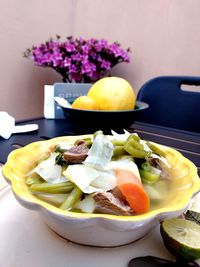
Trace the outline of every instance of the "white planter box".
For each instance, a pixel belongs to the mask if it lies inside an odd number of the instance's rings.
[[[52,119],[56,118],[58,119],[65,118],[63,114],[63,112],[61,108],[55,104],[54,97],[57,96],[62,97],[66,99],[70,102],[71,102],[76,98],[82,95],[86,95],[89,89],[92,85],[93,84],[83,83],[56,83],[53,85],[45,85],[44,90],[44,117],[47,119]]]

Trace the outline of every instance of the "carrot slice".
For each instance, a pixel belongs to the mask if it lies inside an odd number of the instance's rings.
[[[118,170],[116,171],[117,183],[120,191],[136,214],[140,214],[144,213],[148,211],[150,207],[150,200],[140,180],[131,172],[127,170]]]

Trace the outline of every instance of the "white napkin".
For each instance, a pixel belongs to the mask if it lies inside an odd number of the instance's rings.
[[[6,112],[2,111],[0,113],[0,136],[4,138],[5,139],[9,139],[13,132],[14,133],[27,132],[37,130],[39,125],[35,124],[19,125],[15,126],[15,119],[10,115]]]

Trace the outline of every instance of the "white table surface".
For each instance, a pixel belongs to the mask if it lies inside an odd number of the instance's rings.
[[[132,258],[140,256],[151,255],[168,259],[173,259],[164,246],[159,231],[159,227],[155,228],[153,231],[143,238],[131,244],[114,248],[100,248],[78,245],[63,239],[55,234],[43,221],[38,212],[26,209],[17,202],[12,193],[10,186],[9,186],[0,191],[0,267],[62,267],[66,266],[73,267],[85,266],[92,267],[99,267],[104,266],[125,267]]]

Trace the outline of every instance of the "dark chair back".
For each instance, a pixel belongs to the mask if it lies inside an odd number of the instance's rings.
[[[200,77],[184,76],[161,76],[150,80],[143,85],[139,91],[137,98],[137,100],[143,101],[149,104],[149,108],[146,110],[139,116],[138,121],[179,129],[196,132],[200,132],[200,90],[196,92],[192,91],[186,91],[181,89],[181,84],[192,85],[200,85]]]

